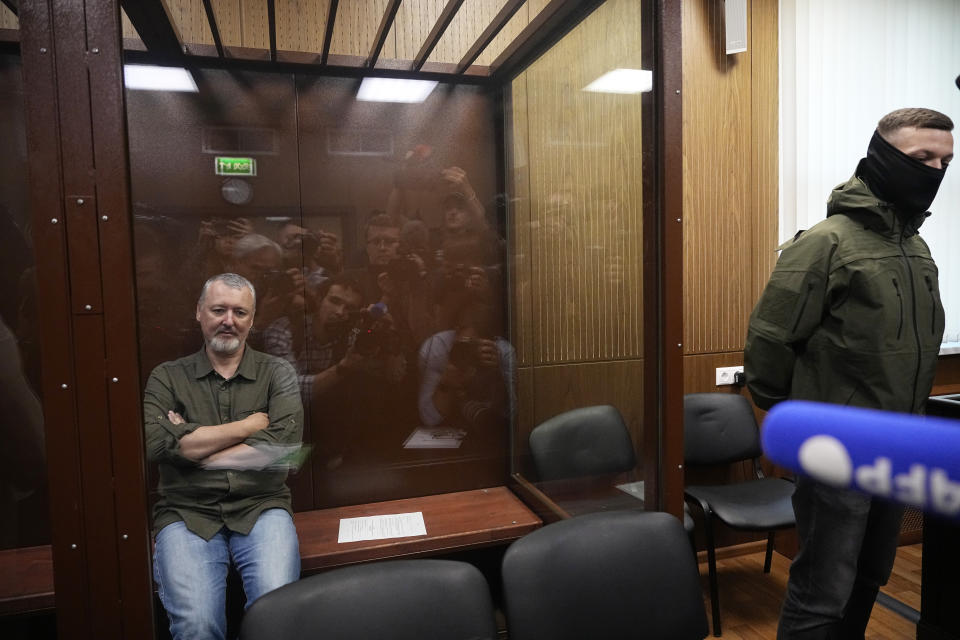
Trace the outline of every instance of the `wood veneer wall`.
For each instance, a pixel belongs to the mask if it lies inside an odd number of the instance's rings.
[[[741,364],[748,317],[776,261],[778,206],[778,11],[777,0],[748,0],[748,48],[745,53],[725,55],[723,4],[708,0],[690,0],[683,3],[684,280],[684,392],[735,390],[715,387],[714,368]]]
[[[523,452],[529,430],[541,421],[564,410],[585,405],[611,403],[619,408],[630,426],[635,443],[642,443],[643,387],[642,169],[641,96],[583,92],[582,88],[612,68],[641,68],[641,7],[631,0],[609,0],[512,83],[511,123],[512,183],[508,188],[514,196],[510,213],[512,274],[511,318],[519,368],[519,426],[516,445]]]
[[[683,3],[683,81],[684,303],[684,393],[718,391],[748,394],[744,388],[715,385],[715,368],[743,365],[743,350],[749,315],[776,261],[778,225],[778,0],[748,0],[748,47],[745,53],[725,55],[724,4],[710,0],[689,0]],[[749,477],[751,466],[744,463],[722,471],[686,471],[686,483],[735,481]],[[721,530],[716,544],[723,546],[754,540],[760,536]],[[778,547],[790,537],[782,534],[778,539]]]

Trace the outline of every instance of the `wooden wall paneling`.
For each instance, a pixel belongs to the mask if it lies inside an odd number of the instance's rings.
[[[684,477],[683,464],[683,415],[682,394],[684,322],[683,287],[683,250],[686,233],[685,188],[683,158],[687,150],[683,133],[686,81],[684,75],[683,9],[677,3],[666,0],[658,0],[656,8],[658,83],[661,95],[658,103],[657,122],[660,132],[656,154],[660,219],[659,230],[659,270],[660,302],[658,313],[660,337],[659,352],[660,378],[659,382],[660,428],[656,442],[659,447],[659,467],[654,475],[647,469],[648,480],[651,476],[659,483],[655,494],[650,487],[646,488],[646,501],[678,517],[682,517]],[[648,434],[647,444],[653,444],[653,436]]]
[[[939,357],[933,388],[930,395],[939,395],[951,393],[960,393],[960,355],[948,355]]]
[[[121,32],[114,3],[95,2],[89,4],[86,11],[88,39],[101,53],[89,57],[94,155],[97,172],[97,207],[95,214],[99,231],[101,272],[111,276],[103,278],[102,302],[103,308],[102,327],[106,338],[103,356],[107,411],[112,458],[112,471],[116,519],[114,532],[120,571],[119,588],[123,604],[120,617],[124,637],[150,638],[153,632],[153,584],[150,557],[152,548],[146,491],[146,472],[142,429],[132,429],[129,425],[140,425],[142,418],[142,388],[139,372],[139,344],[136,324],[130,321],[136,314],[130,196],[128,146],[126,131],[125,93],[122,75]]]
[[[340,0],[334,28],[333,39],[330,50],[330,54],[366,58],[370,51],[380,22],[389,0]],[[394,58],[396,54],[396,47],[393,39],[388,38],[381,55],[386,58]]]
[[[742,334],[750,304],[744,260],[749,254],[748,216],[751,203],[751,176],[744,168],[750,166],[751,48],[746,54],[726,55],[724,51],[723,5],[709,0],[696,0],[683,3],[683,72],[685,85],[683,131],[684,163],[684,254],[685,354],[734,350],[743,347]]]
[[[660,156],[663,146],[659,139],[661,90],[642,94],[642,137],[648,141],[648,158],[659,158],[642,168],[643,197],[643,240],[640,246],[642,270],[644,319],[642,337],[644,348],[644,386],[641,396],[643,400],[643,424],[647,426],[643,433],[641,466],[644,470],[644,500],[651,510],[661,506],[660,458],[662,358],[660,311],[661,281],[661,253],[659,249],[662,212],[660,206]],[[642,68],[658,72],[658,17],[654,4],[648,4],[646,19],[642,24],[641,43]],[[655,78],[654,87],[659,86]]]
[[[490,0],[482,2],[468,1],[463,4],[429,58],[427,63],[458,63],[466,52],[472,46],[498,13],[509,0]]]
[[[500,54],[521,32],[529,23],[530,19],[530,12],[529,8],[530,0],[529,0],[522,5],[506,24],[497,36],[492,40],[473,64],[480,66],[488,67]]]
[[[393,28],[396,22],[396,15],[402,0],[390,0],[378,24],[375,36],[365,63],[369,67],[373,67],[382,57],[385,61],[395,56],[395,37],[390,39],[391,44],[394,52],[394,56],[382,55],[386,53],[385,47],[388,36],[392,36]]]
[[[243,48],[251,48],[269,50],[269,29],[267,5],[265,0],[240,0],[241,22],[241,39]]]
[[[547,6],[551,0],[528,0],[506,25],[503,30],[489,45],[483,54],[475,61],[476,65],[489,67],[507,48],[513,41]]]
[[[751,261],[749,273],[751,284],[748,300],[751,308],[764,288],[777,258],[778,235],[779,181],[778,45],[779,33],[777,0],[752,0],[749,16],[752,77],[752,118],[752,214],[749,226],[750,232]]]
[[[723,4],[700,0],[683,4],[684,130],[684,337],[683,392],[724,391],[749,395],[743,388],[715,386],[715,367],[742,365],[742,351],[749,314],[776,260],[778,195],[778,130],[777,3],[773,0],[752,0],[748,12],[750,33],[747,52],[728,56],[724,53]],[[739,478],[750,472],[746,465],[734,465],[726,472]],[[743,536],[723,537],[723,545],[743,541]],[[704,479],[687,477],[688,482]]]
[[[222,42],[225,47],[243,47],[243,35],[241,5],[240,0],[211,0]]]
[[[120,573],[116,544],[116,518],[111,492],[114,481],[112,470],[112,451],[106,398],[105,341],[103,314],[74,314],[75,355],[75,374],[77,382],[77,412],[79,416],[81,473],[83,480],[83,510],[85,535],[88,542],[86,570],[89,576],[91,588],[88,596],[91,609],[90,625],[92,638],[122,638],[121,629],[114,623],[121,618]],[[132,456],[136,452],[125,452]]]
[[[318,54],[322,51],[323,41],[326,25],[328,1],[315,1],[277,0],[276,7],[277,49],[283,51],[308,52]]]
[[[65,202],[68,248],[71,277],[72,304],[74,313],[101,313],[103,308],[100,275],[100,252],[96,214],[96,199],[93,195],[93,189],[84,192],[69,194]],[[78,151],[82,157],[84,150],[74,147],[70,150]]]
[[[65,157],[74,166],[93,167],[92,136],[90,128],[89,90],[85,62],[85,27],[81,9],[73,11],[53,11],[54,25],[59,51],[55,58],[57,87],[61,94],[75,96],[75,100],[58,102],[60,125],[60,143],[66,154],[68,149],[71,155]],[[84,196],[92,197],[95,192],[94,176],[92,171],[67,171],[63,173],[64,191],[75,199]]]
[[[57,93],[71,98],[59,101],[64,185],[73,322],[75,371],[82,485],[83,523],[86,542],[86,572],[89,580],[90,632],[96,638],[120,638],[120,629],[111,622],[120,619],[119,564],[116,546],[116,522],[112,491],[113,481],[113,464],[106,396],[104,327],[95,200],[98,177],[95,167],[91,96],[87,63],[87,17],[81,4],[57,1],[54,5],[54,26],[57,44]],[[99,55],[118,54],[115,48]]]
[[[642,243],[641,114],[639,95],[591,94],[580,89],[613,67],[640,67],[639,28],[639,5],[610,1],[527,70],[528,156],[530,183],[531,285],[536,305],[530,316],[519,320],[535,327],[533,354],[535,364],[642,357],[642,297],[641,254]],[[597,41],[607,41],[608,47],[594,47]]]
[[[636,359],[619,361],[528,367],[518,370],[519,392],[531,393],[518,405],[525,408],[518,417],[516,440],[518,448],[517,452],[522,459],[530,451],[527,443],[530,431],[539,423],[564,411],[585,406],[611,404],[619,409],[631,434],[638,460],[642,460],[640,445],[644,440],[643,408],[637,397],[643,388],[643,360]]]
[[[122,36],[125,41],[135,42],[139,42],[142,47],[142,42],[135,28],[127,16],[126,12],[121,7],[121,20]],[[129,43],[125,42],[125,47],[126,49]]]
[[[172,22],[179,35],[183,45],[198,44],[213,45],[213,40],[209,25],[203,5],[202,0],[179,0],[173,1],[165,0],[163,3]],[[265,0],[262,1],[265,7]]]
[[[531,458],[529,446],[529,434],[538,423],[536,417],[535,409],[536,369],[532,367],[518,367],[517,371],[516,390],[518,400],[516,414],[511,431],[511,454],[512,460],[511,471],[522,475],[528,479],[536,479],[536,471]]]
[[[517,366],[522,367],[532,364],[532,339],[533,325],[530,321],[534,299],[532,276],[531,244],[534,231],[531,226],[530,209],[529,161],[528,157],[527,76],[522,75],[511,83],[506,133],[509,137],[510,158],[508,192],[512,194],[508,206],[508,218],[510,225],[508,257],[511,277],[510,306],[511,338],[517,354]]]
[[[697,354],[684,356],[683,381],[683,393],[718,392],[725,392],[738,393],[745,388],[734,385],[716,386],[715,368],[720,367],[743,366],[743,351],[734,351],[724,353]]]
[[[724,54],[723,6],[704,0],[684,4],[684,77],[690,80],[685,97],[684,142],[685,215],[686,223],[684,252],[685,354],[734,351],[742,348],[749,314],[776,260],[778,195],[778,132],[777,3],[772,0],[752,0],[749,15],[750,37],[746,53],[730,55]]]
[[[148,533],[140,431],[129,426],[141,422],[135,334],[131,250],[121,58],[120,10],[117,2],[64,2],[32,3],[24,15],[24,73],[27,102],[31,200],[37,256],[46,419],[58,622],[63,636],[107,638],[151,637],[153,625]],[[118,511],[123,517],[132,556],[119,549]],[[111,218],[126,231],[119,236],[97,235]],[[107,374],[108,366],[117,377],[117,392],[109,398]],[[112,276],[105,296],[101,276],[105,264]],[[118,482],[126,485],[115,493]],[[100,249],[110,243],[106,255]]]
[[[52,17],[47,2],[28,2],[20,10],[26,130],[30,176],[29,195],[36,263],[37,290],[45,292],[37,301],[41,340],[42,395],[45,426],[55,592],[57,596],[57,622],[64,635],[69,629],[84,638],[89,615],[87,578],[85,574],[86,548],[81,510],[82,504],[75,384],[73,365],[73,342],[67,264],[67,252],[62,193],[60,141]]]
[[[86,66],[86,26],[82,4],[52,3],[57,90],[58,96],[71,96],[70,100],[58,100],[63,184],[65,215],[74,342],[72,348],[75,387],[81,485],[80,503],[84,545],[84,571],[87,581],[86,603],[90,611],[88,632],[94,637],[114,638],[103,621],[119,618],[119,570],[114,549],[108,549],[115,523],[112,501],[101,489],[112,486],[109,434],[101,400],[105,399],[103,372],[101,302],[94,202],[95,182],[88,76]]]
[[[19,21],[16,15],[4,5],[0,4],[0,29],[19,29]]]
[[[389,39],[395,43],[396,58],[403,60],[413,60],[447,4],[447,0],[405,0],[400,6]]]

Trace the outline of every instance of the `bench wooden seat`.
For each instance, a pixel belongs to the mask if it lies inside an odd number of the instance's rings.
[[[34,612],[54,608],[54,590],[52,552],[49,545],[38,546],[10,549],[0,551],[0,616],[5,615]]]
[[[542,522],[507,487],[499,487],[295,513],[294,519],[299,535],[302,569],[304,574],[334,567],[380,559],[434,555],[510,542],[541,526]],[[54,605],[53,565],[50,545],[0,551],[0,616],[52,609]],[[405,538],[337,543],[340,518],[422,512],[427,534]]]
[[[378,559],[431,555],[510,542],[541,526],[542,522],[505,486],[490,488],[296,513],[294,519],[299,534],[302,571],[306,573],[328,568]],[[427,535],[406,538],[338,543],[340,518],[346,518],[406,513],[422,511]]]

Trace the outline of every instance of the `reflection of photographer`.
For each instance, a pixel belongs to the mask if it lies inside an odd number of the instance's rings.
[[[457,316],[465,305],[472,303],[480,303],[496,307],[500,299],[500,272],[496,266],[487,266],[485,254],[489,248],[475,238],[468,237],[449,238],[444,242],[443,249],[437,252],[438,266],[433,279],[433,293],[437,308],[438,327],[456,327]]]
[[[515,354],[511,345],[495,333],[493,308],[480,304],[472,304],[461,310],[456,329],[439,332],[425,341],[420,350],[420,364],[422,379],[418,404],[422,423],[427,426],[445,425],[467,427],[494,428],[508,418],[512,410],[514,393]]]
[[[196,280],[192,284],[198,287],[211,275],[228,272],[233,269],[234,254],[236,242],[241,238],[253,232],[253,226],[247,218],[211,217],[200,221],[196,244],[183,265],[183,274],[189,279]],[[184,288],[192,290],[193,286]]]
[[[405,339],[398,330],[385,304],[379,302],[355,314],[354,326],[351,333],[351,345],[344,357],[337,365],[341,378],[352,379],[358,382],[365,382],[359,377],[366,377],[368,382],[372,379],[379,379],[392,383],[397,383],[404,377],[406,370]]]
[[[277,234],[278,242],[283,249],[284,263],[287,268],[302,268],[308,275],[320,270],[325,277],[342,271],[342,249],[340,245],[339,237],[335,234],[321,230],[314,231],[289,222],[281,227]]]
[[[439,167],[433,155],[433,147],[420,144],[409,151],[396,169],[394,176],[394,186],[388,200],[387,212],[395,221],[402,222],[421,219],[419,211],[411,212],[408,192],[417,191],[429,194],[431,198],[439,198],[441,214],[440,233],[444,235],[456,235],[464,233],[483,233],[489,229],[484,208],[476,194],[465,170],[457,166]]]
[[[410,245],[402,241],[401,227],[389,216],[383,213],[372,215],[365,229],[367,267],[359,273],[366,299],[382,302],[387,306],[398,331],[406,335],[406,341],[413,345],[434,332],[434,326],[428,274],[424,260],[418,253],[409,250]]]
[[[302,272],[295,268],[285,268],[283,261],[283,251],[279,244],[262,235],[250,233],[235,241],[232,270],[252,282],[256,289],[256,313],[259,326],[267,327],[278,318],[291,315],[304,308],[303,278]],[[259,345],[259,335],[252,333],[250,338]]]
[[[289,316],[282,317],[273,322],[264,332],[265,351],[285,359],[293,365],[298,373],[303,401],[306,406],[314,395],[323,393],[335,385],[341,378],[337,365],[345,359],[353,341],[353,317],[361,309],[364,299],[358,283],[348,276],[341,274],[328,279],[321,284],[315,297],[316,302],[305,316],[303,324],[292,322]]]

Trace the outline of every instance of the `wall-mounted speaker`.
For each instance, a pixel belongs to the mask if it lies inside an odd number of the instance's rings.
[[[747,51],[747,0],[724,0],[725,38],[727,55]]]

